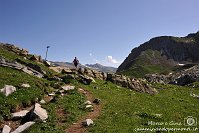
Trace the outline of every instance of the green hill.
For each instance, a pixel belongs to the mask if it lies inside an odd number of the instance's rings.
[[[131,76],[138,77],[142,77],[146,74],[153,73],[162,73],[167,74],[173,70],[178,64],[198,64],[199,62],[199,42],[198,38],[199,36],[199,32],[196,33],[192,34],[190,34],[185,37],[180,37],[164,36],[152,38],[152,39],[136,48],[133,49],[129,55],[124,61],[117,69],[117,73],[122,73]]]

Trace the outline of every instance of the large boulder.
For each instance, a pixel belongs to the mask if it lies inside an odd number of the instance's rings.
[[[28,128],[34,124],[36,123],[34,122],[28,122],[18,127],[15,131],[11,132],[12,133],[21,133],[28,129]]]
[[[6,96],[10,95],[11,94],[16,91],[16,88],[14,86],[10,85],[5,85],[4,88],[3,87],[0,91]]]
[[[93,78],[86,75],[79,75],[78,77],[78,81],[79,81],[84,84],[86,85],[90,85],[91,82],[95,82],[95,80]]]
[[[46,110],[42,108],[40,104],[36,103],[34,106],[26,115],[22,120],[22,124],[23,123],[31,121],[45,121],[48,117],[47,111]]]

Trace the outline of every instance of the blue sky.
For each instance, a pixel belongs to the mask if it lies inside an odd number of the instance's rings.
[[[24,48],[29,49],[30,53],[41,55],[45,58],[46,45],[51,46],[49,50],[48,60],[59,61],[64,61],[71,62],[76,55],[82,64],[99,62],[104,65],[117,66],[126,58],[132,49],[147,41],[152,37],[166,35],[181,36],[185,36],[189,33],[196,32],[199,30],[199,0],[0,0],[0,42],[12,43]]]

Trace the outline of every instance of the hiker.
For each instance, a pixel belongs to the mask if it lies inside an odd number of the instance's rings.
[[[73,61],[74,65],[76,68],[76,70],[79,63],[78,59],[77,58],[76,56],[75,59]]]

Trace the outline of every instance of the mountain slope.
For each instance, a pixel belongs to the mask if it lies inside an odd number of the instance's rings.
[[[189,34],[189,35],[185,37],[181,37],[163,36],[154,38],[136,48],[133,49],[129,55],[124,61],[118,68],[117,72],[119,73],[123,73],[128,75],[137,77],[141,77],[148,73],[159,73],[163,72],[164,73],[165,68],[167,68],[167,72],[171,71],[176,65],[180,63],[184,64],[197,63],[199,62],[199,32],[198,32],[194,34]]]

